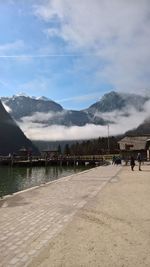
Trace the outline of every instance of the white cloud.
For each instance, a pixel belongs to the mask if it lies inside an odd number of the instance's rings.
[[[107,128],[105,127],[100,126],[96,126],[92,124],[88,124],[83,127],[76,126],[68,127],[60,125],[45,126],[39,123],[29,123],[27,124],[19,124],[22,129],[28,137],[29,138],[33,140],[45,140],[49,141],[49,140],[53,141],[60,140],[70,140],[87,139],[97,137],[101,135],[99,134],[105,135],[105,131],[107,134]]]
[[[46,113],[42,112],[36,112],[31,116],[26,116],[21,118],[21,120],[23,124],[28,124],[29,122],[29,125],[33,123],[37,124],[38,122],[38,124],[42,122],[43,124],[43,122],[48,123],[49,120],[57,120],[64,116],[66,112],[64,109],[63,111],[59,112],[50,112]],[[42,125],[41,126],[42,128]]]
[[[0,45],[0,56],[4,56],[6,55],[7,57],[8,53],[14,53],[14,51],[17,51],[24,48],[25,46],[24,42],[21,40],[17,40],[17,41],[9,43],[6,43],[2,45]]]
[[[49,79],[47,79],[43,77],[36,77],[36,78],[30,81],[20,85],[18,89],[19,90],[27,92],[27,94],[36,93],[37,93],[37,88],[38,90],[38,91],[42,93],[46,92],[49,87],[49,84],[51,84],[51,80]]]
[[[149,10],[150,4],[149,0],[110,0],[81,0],[72,1],[68,0],[48,0],[39,5],[35,5],[34,10],[35,14],[46,22],[53,21],[57,22],[54,26],[45,30],[50,37],[55,35],[63,39],[68,47],[74,51],[87,51],[97,55],[97,56],[102,67],[97,67],[96,75],[98,81],[103,80],[111,83],[116,88],[121,90],[138,91],[147,87],[149,91],[150,75],[149,67],[150,59],[150,52],[149,48],[150,40],[150,21]]]
[[[23,40],[16,40],[16,41],[9,43],[5,43],[0,45],[0,58],[6,58],[16,60],[14,61],[22,64],[23,63],[31,63],[33,58],[34,58],[34,55],[28,55],[24,54],[24,52],[27,47]]]
[[[91,99],[95,100],[95,98],[99,99],[100,95],[100,92],[93,92],[93,93],[81,95],[76,96],[72,97],[65,98],[58,100],[56,100],[56,102],[60,102],[59,103],[71,101],[77,102],[81,102],[84,103],[82,102],[89,100],[93,100]]]

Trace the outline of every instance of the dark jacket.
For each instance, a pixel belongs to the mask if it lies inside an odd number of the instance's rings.
[[[135,166],[135,161],[133,156],[131,156],[130,160],[130,164],[131,166]]]

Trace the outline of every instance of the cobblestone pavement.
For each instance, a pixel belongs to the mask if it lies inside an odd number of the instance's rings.
[[[59,233],[64,226],[71,220],[76,212],[81,208],[103,188],[112,178],[116,178],[118,172],[120,171],[121,167],[111,166],[107,166],[103,167],[99,167],[77,174],[67,177],[62,178],[56,181],[33,189],[18,193],[13,196],[8,197],[0,201],[0,267],[8,267],[13,266],[17,267],[26,266],[37,256],[42,249],[48,245],[52,237]]]

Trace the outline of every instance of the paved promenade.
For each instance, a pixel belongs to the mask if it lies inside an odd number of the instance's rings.
[[[40,253],[38,257],[33,260],[29,267],[150,267],[150,165],[142,165],[142,172],[138,171],[138,166],[135,167],[135,171],[131,171],[129,166],[122,168],[120,172],[111,179],[102,190],[101,190],[92,198],[80,209],[76,213],[71,221],[50,241],[48,246]],[[106,176],[104,175],[103,169],[92,170],[98,175],[93,174],[93,178],[104,179],[101,177],[109,177],[108,172]],[[106,170],[114,172],[115,171],[113,165]]]
[[[63,178],[59,180],[36,188],[32,190],[25,191],[6,198],[0,201],[0,267],[10,267],[14,266],[16,267],[37,265],[36,260],[46,249],[48,249],[52,239],[54,239],[72,220],[76,214],[78,212],[100,192],[106,186],[108,182],[118,179],[118,174],[122,167],[110,166],[105,167],[99,167],[86,171],[82,173]],[[47,262],[48,266],[56,266]],[[65,264],[57,266],[70,266]],[[71,266],[81,266],[76,264]]]

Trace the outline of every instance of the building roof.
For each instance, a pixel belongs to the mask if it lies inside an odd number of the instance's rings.
[[[127,136],[122,139],[118,142],[121,150],[144,150],[146,149],[146,145],[149,140],[150,142],[150,136],[148,135],[144,135],[140,136]]]

